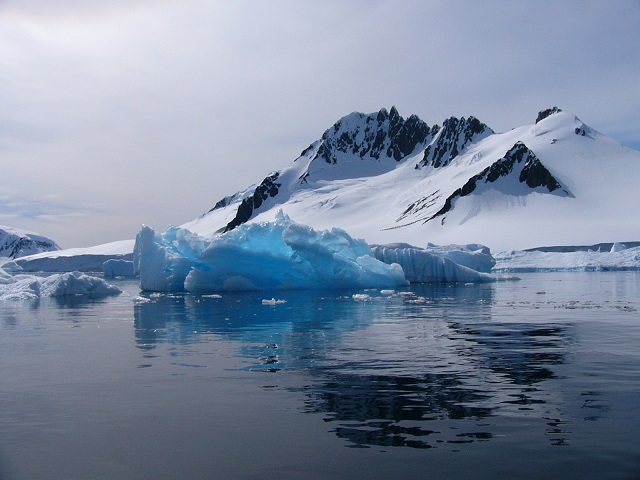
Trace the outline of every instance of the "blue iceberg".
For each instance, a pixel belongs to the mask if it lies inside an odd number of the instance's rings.
[[[244,224],[229,232],[210,238],[201,237],[183,228],[170,227],[162,234],[145,225],[137,235],[134,250],[134,270],[140,277],[141,290],[172,292],[186,291],[194,293],[247,290],[344,288],[394,288],[409,284],[399,264],[388,264],[374,258],[368,244],[362,240],[354,239],[345,231],[337,228],[321,231],[295,222],[279,211],[274,222]]]

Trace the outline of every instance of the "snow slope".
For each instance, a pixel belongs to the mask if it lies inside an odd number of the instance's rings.
[[[278,208],[292,218],[318,229],[343,228],[353,236],[377,244],[403,242],[415,245],[481,243],[496,251],[531,248],[546,245],[569,245],[640,239],[640,209],[627,207],[640,203],[640,194],[636,184],[640,174],[640,152],[627,148],[584,124],[577,117],[554,108],[540,114],[536,123],[497,134],[473,117],[447,120],[442,125],[429,127],[414,116],[404,121],[394,109],[367,115],[356,113],[344,117],[307,148],[290,166],[265,178],[262,183],[221,200],[210,212],[182,226],[204,237],[232,229],[245,222],[272,221]]]
[[[13,259],[43,252],[60,250],[59,246],[52,240],[39,234],[11,227],[4,226],[0,226],[0,257],[5,257],[9,259]]]

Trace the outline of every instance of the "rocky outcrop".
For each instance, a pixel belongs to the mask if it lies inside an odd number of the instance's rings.
[[[457,189],[446,199],[443,207],[426,221],[431,220],[446,213],[452,209],[454,201],[459,197],[464,197],[475,191],[479,184],[495,183],[499,180],[516,174],[518,182],[526,185],[531,189],[538,189],[549,193],[558,191],[557,194],[561,196],[572,196],[548,170],[531,150],[523,142],[517,142],[504,156],[478,174],[471,177],[462,187]],[[517,167],[521,166],[519,173]]]
[[[236,215],[233,220],[228,223],[224,229],[224,232],[230,231],[249,220],[252,216],[255,209],[257,209],[262,205],[264,201],[270,197],[275,197],[277,194],[281,185],[275,181],[279,178],[279,172],[275,172],[263,180],[261,184],[257,187],[252,195],[243,199],[238,208]]]
[[[562,112],[562,111],[559,107],[555,106],[550,108],[540,111],[537,116],[535,123],[537,124],[541,121],[550,116],[556,113]]]
[[[493,130],[473,116],[466,119],[462,117],[459,119],[455,117],[451,117],[444,122],[442,128],[437,133],[435,140],[426,148],[423,159],[420,164],[422,167],[431,166],[435,168],[446,166],[456,157],[471,144],[480,140],[493,133]]]
[[[40,235],[22,231],[8,227],[0,227],[0,257],[4,257],[13,259],[39,253],[59,250],[60,248],[54,241]]]
[[[392,158],[397,162],[414,152],[419,145],[424,145],[428,138],[434,134],[433,129],[418,117],[412,114],[407,120],[400,116],[396,108],[392,107],[388,113],[384,108],[374,114],[353,113],[336,122],[332,127],[324,132],[321,143],[314,158],[319,158],[330,164],[337,164],[339,152],[364,158],[379,159],[384,156]]]

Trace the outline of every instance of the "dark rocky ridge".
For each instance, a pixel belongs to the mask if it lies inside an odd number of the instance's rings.
[[[27,237],[18,236],[10,234],[6,238],[3,244],[0,245],[0,257],[15,259],[25,255],[24,251],[33,253],[60,250],[59,249],[58,245],[51,241],[41,240],[37,240]]]
[[[462,117],[459,119],[455,117],[451,117],[445,121],[434,142],[429,145],[425,151],[423,159],[420,164],[423,167],[430,166],[437,168],[442,167],[447,165],[467,147],[471,144],[493,133],[493,130],[473,116],[466,119]]]
[[[558,113],[563,111],[559,107],[555,106],[550,108],[543,110],[539,112],[535,122],[536,124],[553,114]]]
[[[425,143],[429,135],[433,136],[438,129],[437,125],[431,128],[415,114],[406,119],[400,116],[396,108],[392,107],[388,113],[384,108],[375,114],[367,115],[356,113],[351,115],[358,117],[358,121],[354,128],[345,125],[345,119],[338,121],[329,129],[324,132],[321,144],[314,159],[319,158],[330,164],[337,164],[337,152],[345,153],[363,158],[368,157],[378,159],[383,155],[399,161],[415,151],[417,146]],[[359,142],[358,137],[363,137]]]
[[[257,187],[252,195],[244,199],[239,206],[235,217],[226,226],[223,231],[227,232],[248,221],[252,216],[254,211],[260,207],[267,198],[276,196],[281,185],[275,181],[279,178],[279,172],[275,172],[263,180],[261,184]]]
[[[493,183],[513,173],[516,166],[524,163],[518,177],[518,181],[525,184],[532,189],[540,187],[544,187],[549,193],[561,189],[560,196],[572,196],[548,170],[531,150],[523,142],[517,142],[504,156],[478,174],[473,176],[460,188],[456,190],[446,199],[443,207],[426,221],[429,221],[450,211],[453,207],[453,203],[456,198],[466,196],[475,191],[479,183]]]

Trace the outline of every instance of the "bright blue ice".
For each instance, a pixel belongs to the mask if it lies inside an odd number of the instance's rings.
[[[408,284],[401,266],[395,264],[389,265],[374,258],[368,243],[353,238],[343,230],[337,228],[321,231],[296,223],[279,211],[274,222],[244,224],[229,232],[209,239],[204,239],[184,229],[170,228],[162,235],[147,227],[143,227],[137,236],[134,251],[134,268],[140,276],[141,289],[152,291],[186,291],[200,293],[220,291],[280,289],[363,288],[394,288]]]

